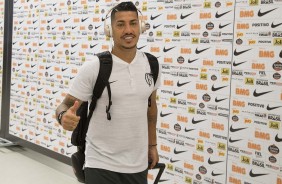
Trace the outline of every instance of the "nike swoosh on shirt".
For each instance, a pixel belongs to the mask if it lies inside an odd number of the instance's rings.
[[[246,61],[245,61],[237,63],[234,61],[233,64],[234,67],[236,67],[242,64],[248,62]]]
[[[218,18],[219,18],[232,11],[233,10],[229,10],[229,11],[219,14],[218,13],[217,11],[215,17]]]
[[[261,12],[261,8],[258,12],[258,16],[260,17],[264,16],[269,13],[279,8],[275,8],[264,12]]]
[[[251,50],[253,49],[248,49],[238,52],[235,48],[234,55],[237,56],[238,56],[242,54]]]
[[[254,98],[255,97],[258,97],[269,93],[274,91],[269,91],[258,93],[256,92],[256,88],[253,93]]]

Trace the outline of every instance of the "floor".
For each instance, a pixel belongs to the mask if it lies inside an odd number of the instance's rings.
[[[74,177],[72,169],[70,166],[48,157],[33,151],[27,148],[19,147],[11,147],[7,148],[3,147],[0,147],[0,183],[3,184],[55,184],[80,184]]]

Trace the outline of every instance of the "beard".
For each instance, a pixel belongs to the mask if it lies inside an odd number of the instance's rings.
[[[136,45],[130,47],[124,46],[122,46],[122,48],[127,49],[132,49],[136,48]]]

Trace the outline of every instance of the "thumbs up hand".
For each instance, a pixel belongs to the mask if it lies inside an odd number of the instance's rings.
[[[80,105],[78,101],[75,101],[75,102],[72,107],[71,107],[66,111],[62,117],[61,121],[62,127],[66,130],[73,131],[76,127],[80,119],[80,117],[76,115],[76,111],[77,111]]]

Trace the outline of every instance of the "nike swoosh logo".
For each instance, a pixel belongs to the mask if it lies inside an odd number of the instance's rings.
[[[29,43],[25,43],[26,47],[30,42],[27,42]]]
[[[32,67],[31,68],[35,67],[37,65],[35,64],[30,66]]]
[[[190,13],[186,15],[181,14],[180,19],[184,19],[193,14],[194,13],[196,13],[194,12],[192,13]]]
[[[231,24],[232,23],[224,24],[226,25],[221,25],[221,24],[220,22],[219,29],[221,29]]]
[[[188,62],[189,63],[193,63],[195,61],[199,60],[199,58],[197,59],[191,60],[189,57]]]
[[[99,26],[95,26],[95,29],[97,29],[102,26],[100,24]]]
[[[238,56],[242,54],[251,50],[253,49],[249,49],[238,52],[235,48],[234,55],[237,56]]]
[[[217,91],[226,87],[228,86],[216,87],[218,88],[214,87],[214,84],[212,87],[212,91]]]
[[[252,168],[251,171],[249,173],[250,176],[253,177],[258,177],[266,175],[268,175],[268,173],[258,174],[253,173]]]
[[[71,55],[75,54],[77,52],[71,52]]]
[[[180,161],[181,160],[174,160],[170,159],[170,162],[173,163]]]
[[[272,21],[271,28],[275,28],[281,25],[282,25],[282,23],[276,24],[275,25]]]
[[[177,87],[180,87],[187,84],[191,82],[192,81],[181,83],[178,81],[177,83]]]
[[[224,173],[220,173],[216,174],[212,171],[211,175],[214,176],[224,175],[222,174]]]
[[[174,92],[173,95],[176,96],[177,96],[183,93],[184,92],[180,92],[178,93]]]
[[[192,124],[196,124],[200,123],[204,121],[206,121],[206,119],[202,120],[194,120],[194,117],[192,120]]]
[[[174,152],[174,154],[178,154],[183,153],[188,151],[177,151],[175,147]]]
[[[164,46],[163,51],[166,52],[167,52],[175,48],[176,46],[166,49]]]
[[[279,138],[278,135],[278,133],[275,137],[275,141],[278,142],[282,142],[282,138]]]
[[[180,26],[178,25],[177,24],[177,29],[180,29],[186,25],[188,24],[185,24]]]
[[[231,124],[230,128],[230,132],[235,132],[246,129],[249,127],[241,128],[233,128]]]
[[[229,141],[231,143],[237,142],[243,140],[241,139],[237,139],[233,140],[230,136]]]
[[[46,70],[47,70],[53,66],[49,66],[47,67],[46,65]]]
[[[217,99],[217,96],[215,99],[216,104],[217,103],[223,101],[227,99],[229,98]]]
[[[69,68],[62,68],[62,72],[63,72]]]
[[[137,47],[138,51],[139,50],[147,46],[146,44],[145,46]]]
[[[282,106],[271,107],[270,108],[268,104],[267,107],[268,112],[269,111],[279,108],[281,108]]]
[[[78,26],[74,26],[74,27],[71,28],[74,29]]]
[[[153,24],[153,29],[155,29],[162,25],[163,24],[160,24],[156,26],[154,25]]]
[[[110,17],[108,15],[107,17],[103,18],[105,17],[102,17],[102,21],[104,21],[108,18]]]
[[[160,179],[158,182],[158,183],[163,182],[169,181],[169,179]]]
[[[54,3],[53,6],[56,6],[57,3]]]
[[[54,44],[55,48],[56,47],[61,44],[59,42],[58,44]]]
[[[73,146],[74,145],[68,145],[67,143],[67,148],[69,148]]]
[[[55,141],[57,139],[50,139],[51,142]]]
[[[94,44],[96,45],[90,45],[90,47],[91,49],[97,46],[99,44]]]
[[[223,162],[224,161],[211,161],[209,157],[208,162],[210,165],[211,165]]]
[[[77,45],[79,44],[77,43],[75,44],[71,44],[71,46],[72,48],[76,46]]]
[[[80,20],[83,22],[86,21],[89,17],[86,18]]]
[[[63,22],[66,23],[70,18],[66,19],[64,19]]]
[[[46,116],[51,113],[44,113],[44,116]]]
[[[218,18],[219,18],[232,11],[233,10],[230,10],[221,14],[217,14],[219,13],[217,11],[215,17]]]
[[[73,4],[75,4],[79,1],[77,0],[78,1],[73,2]]]
[[[185,128],[185,132],[189,132],[194,130],[196,129],[186,129],[186,126]]]
[[[53,21],[53,19],[51,20],[47,20],[47,23],[49,23]]]
[[[38,20],[34,21],[33,22],[34,25]]]
[[[169,113],[163,114],[163,112],[161,112],[160,115],[162,117],[164,117],[172,114],[173,113]]]
[[[60,91],[52,91],[52,94],[55,94],[59,92]]]
[[[42,46],[45,42],[41,43],[39,43],[39,46]]]
[[[265,92],[257,93],[255,89],[254,91],[253,94],[254,97],[257,97],[267,94],[271,92],[272,92],[274,91],[269,91]]]
[[[274,9],[269,10],[265,12],[261,12],[261,8],[258,12],[258,16],[261,17],[277,9],[278,8],[274,8]]]
[[[237,63],[234,61],[233,64],[234,67],[236,67],[242,64],[248,62],[246,61],[245,61]]]
[[[195,53],[198,54],[199,54],[211,48],[209,47],[210,48],[201,49],[203,50],[198,50],[198,48],[196,48]]]
[[[153,20],[157,18],[163,14],[160,14],[155,16],[151,15],[150,19]]]

